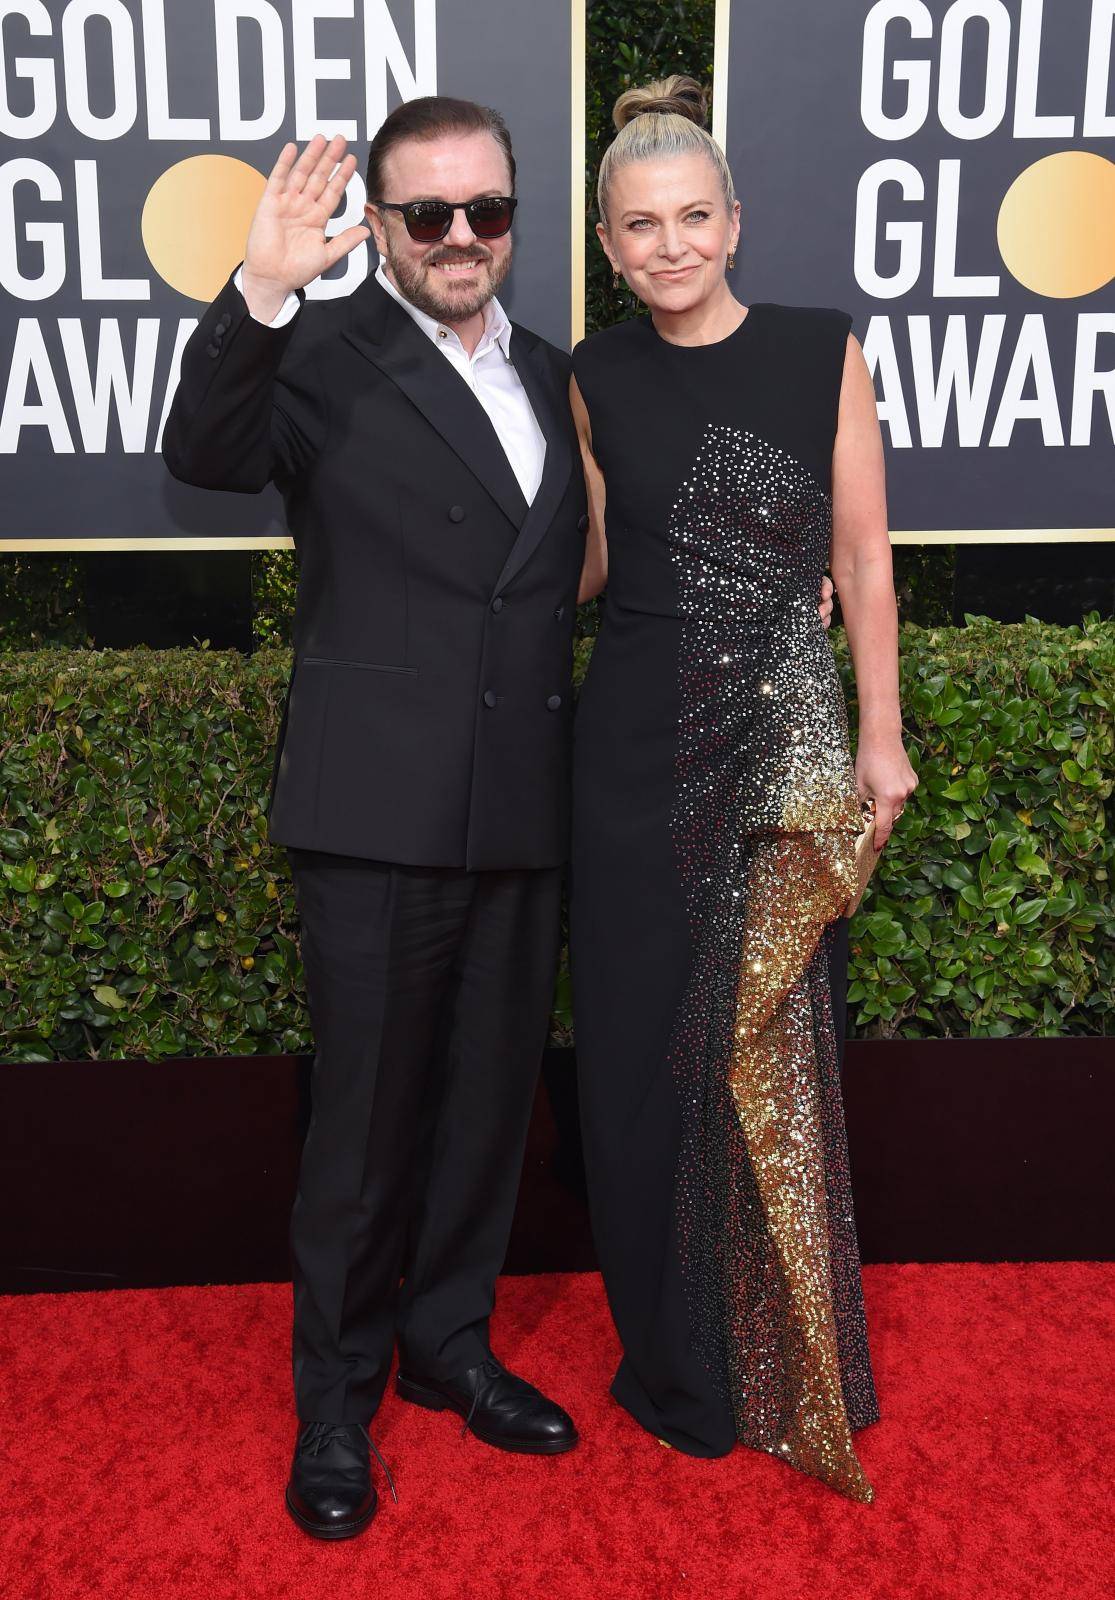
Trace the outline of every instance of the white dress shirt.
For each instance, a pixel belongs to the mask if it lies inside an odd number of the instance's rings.
[[[490,419],[528,504],[532,503],[541,481],[547,443],[509,353],[512,328],[504,309],[494,297],[483,308],[484,328],[474,352],[469,356],[455,331],[410,303],[386,275],[382,258],[374,277],[400,305],[470,387]],[[289,321],[298,309],[298,297],[292,291],[269,326],[279,328]],[[234,285],[242,292],[242,265],[235,274]]]

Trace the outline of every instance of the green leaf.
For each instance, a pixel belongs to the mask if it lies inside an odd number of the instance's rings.
[[[1015,852],[1014,860],[1021,870],[1037,875],[1050,876],[1050,870],[1046,862],[1028,847],[1024,847]]]
[[[1044,913],[1048,902],[1044,899],[1039,898],[1021,902],[1015,907],[1013,919],[1015,923],[1026,924],[1034,921]]]
[[[29,893],[34,889],[37,872],[36,864],[32,860],[28,860],[9,870],[8,880],[16,893],[25,894]]]

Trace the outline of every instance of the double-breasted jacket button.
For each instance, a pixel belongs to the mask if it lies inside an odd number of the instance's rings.
[[[550,696],[546,702],[547,709],[551,711],[557,711],[562,706],[562,696],[554,694]]]
[[[448,513],[449,518],[452,522],[459,523],[463,521],[466,514],[464,508],[458,505],[451,506]]]
[[[555,608],[554,615],[555,619],[559,622],[563,620],[565,613],[565,609],[564,605],[560,605]]]
[[[216,358],[220,353],[220,344],[212,340],[206,344],[206,353],[212,358]]]
[[[487,708],[492,709],[496,707],[498,698],[494,690],[489,689],[484,692],[483,699],[484,704]]]
[[[503,608],[504,603],[502,598],[498,596],[491,601],[491,608],[492,612],[498,614]]]
[[[225,333],[231,327],[232,319],[230,314],[226,312],[219,320],[216,326],[216,331],[221,334]]]
[[[589,517],[586,511],[579,517],[577,525],[579,531],[585,531],[589,526]]]

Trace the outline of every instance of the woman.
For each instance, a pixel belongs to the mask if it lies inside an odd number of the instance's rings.
[[[600,165],[598,235],[611,263],[651,313],[592,336],[574,351],[572,393],[593,512],[581,599],[609,586],[605,614],[576,717],[571,941],[582,1116],[593,1221],[607,1292],[625,1352],[611,1391],[642,1425],[670,1445],[699,1457],[725,1454],[737,1440],[774,1454],[859,1502],[874,1496],[853,1449],[852,1433],[877,1419],[849,1182],[829,965],[853,884],[863,799],[874,799],[879,849],[916,782],[900,738],[896,623],[880,438],[871,379],[843,311],[737,302],[726,279],[739,238],[739,206],[722,152],[704,128],[705,94],[692,79],[676,77],[621,96],[614,111],[618,135]],[[857,762],[850,758],[846,710],[816,599],[826,564],[832,567],[855,667],[860,709]]]

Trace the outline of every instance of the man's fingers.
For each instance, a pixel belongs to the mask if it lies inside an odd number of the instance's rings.
[[[327,268],[332,266],[359,245],[368,242],[372,237],[370,229],[365,225],[356,225],[346,229],[327,240],[326,248]]]
[[[294,192],[302,192],[310,175],[316,167],[326,144],[325,135],[318,133],[313,136],[294,164],[290,174],[287,187]]]
[[[333,171],[333,164],[328,160],[322,162],[308,180],[304,193],[307,197],[325,203],[331,216],[334,211],[355,168],[357,158],[350,153]]]
[[[286,181],[297,155],[297,145],[292,141],[284,145],[267,181],[267,188],[280,192],[285,188]]]
[[[307,194],[314,198],[320,195],[338,162],[343,158],[346,140],[337,134],[323,148],[320,155],[308,177],[305,187]]]

